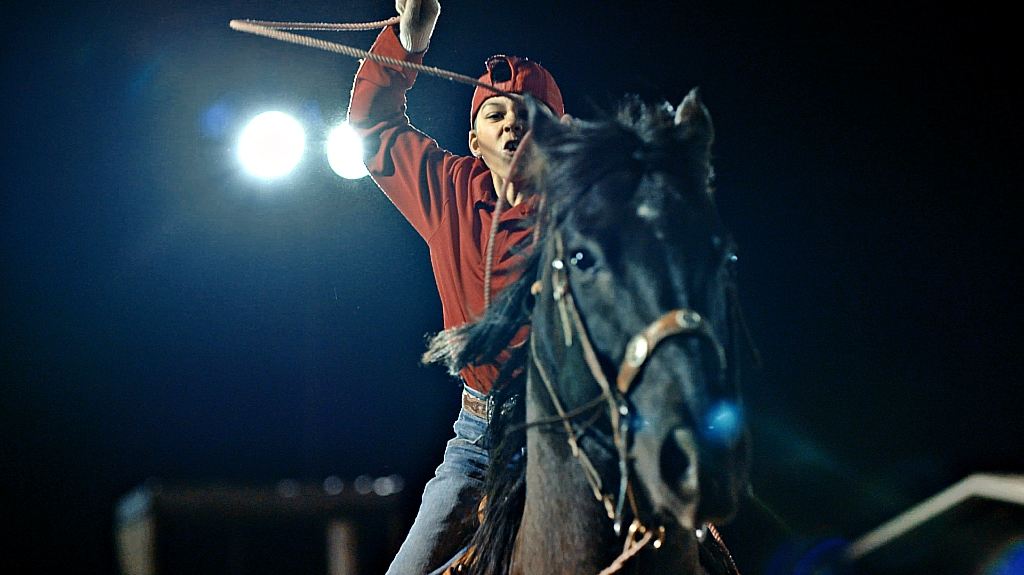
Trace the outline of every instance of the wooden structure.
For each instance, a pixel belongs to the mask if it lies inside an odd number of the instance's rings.
[[[923,502],[852,542],[846,550],[846,558],[857,574],[869,574],[904,575],[926,573],[933,575],[1021,575],[1024,558],[1024,476],[985,474],[974,474]]]
[[[282,480],[277,486],[249,487],[216,485],[166,486],[150,481],[120,498],[115,514],[115,542],[121,575],[205,575],[254,575],[286,573],[297,575],[361,575],[383,573],[401,542],[403,532],[400,497],[393,488],[373,490],[369,478],[358,488],[337,482],[323,486]]]

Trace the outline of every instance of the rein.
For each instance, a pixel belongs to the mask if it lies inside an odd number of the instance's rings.
[[[662,524],[654,530],[643,524],[630,486],[629,455],[630,431],[630,407],[626,399],[638,375],[659,344],[669,337],[682,334],[701,337],[712,345],[717,354],[721,375],[727,372],[726,352],[706,320],[697,312],[687,308],[671,310],[650,324],[630,340],[613,387],[601,366],[573,298],[569,283],[563,240],[559,232],[554,230],[555,257],[551,262],[549,271],[553,298],[557,306],[565,347],[572,347],[575,333],[592,376],[601,389],[601,395],[570,412],[565,410],[554,387],[551,376],[540,360],[534,336],[530,337],[530,352],[534,366],[543,382],[558,416],[525,423],[530,426],[562,422],[572,454],[581,464],[596,499],[603,503],[616,535],[622,535],[624,504],[628,499],[634,518],[629,527],[622,554],[598,575],[608,575],[619,570],[627,560],[648,544],[659,549],[664,542],[665,528]],[[607,412],[612,424],[614,445],[618,455],[619,485],[615,496],[605,493],[602,479],[587,454],[579,445],[579,439],[590,425],[575,429],[571,421],[574,417],[598,407],[603,403],[607,405]],[[530,291],[536,296],[543,292],[544,279],[536,281]]]
[[[490,307],[491,295],[491,283],[493,267],[494,244],[499,226],[499,219],[504,207],[506,196],[513,174],[517,168],[524,150],[531,139],[532,131],[528,130],[523,136],[513,155],[509,168],[508,174],[497,193],[495,208],[492,214],[492,220],[485,255],[484,298],[484,310]]]

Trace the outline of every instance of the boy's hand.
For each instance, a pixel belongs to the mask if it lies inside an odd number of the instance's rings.
[[[440,11],[439,0],[396,0],[396,8],[401,18],[399,26],[399,36],[402,46],[410,52],[421,52],[427,49],[432,34]]]

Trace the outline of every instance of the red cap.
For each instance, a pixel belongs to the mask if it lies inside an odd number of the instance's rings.
[[[488,72],[479,78],[481,82],[507,92],[521,94],[528,93],[546,104],[556,116],[561,117],[565,112],[561,93],[551,74],[541,66],[527,59],[514,56],[495,55],[486,61]],[[470,120],[472,124],[480,108],[486,100],[499,94],[478,86],[473,95]]]

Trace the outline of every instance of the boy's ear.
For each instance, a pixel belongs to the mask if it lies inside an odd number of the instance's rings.
[[[481,156],[479,143],[477,135],[474,129],[470,129],[468,136],[468,143],[470,151],[473,156],[478,158]]]

